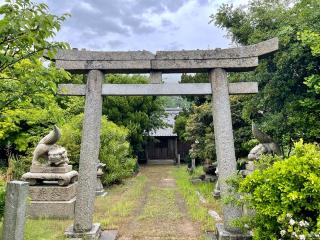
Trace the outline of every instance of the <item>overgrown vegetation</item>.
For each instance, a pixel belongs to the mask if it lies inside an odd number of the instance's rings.
[[[132,147],[133,153],[141,159],[145,159],[144,152],[145,145],[147,138],[147,133],[164,125],[161,116],[164,116],[164,99],[159,97],[151,96],[136,96],[120,97],[110,96],[104,98],[103,107],[103,114],[107,116],[110,120],[119,125],[124,126],[129,129],[129,133],[128,137]],[[107,83],[123,84],[130,83],[145,84],[149,81],[147,77],[140,75],[108,75],[106,79]]]
[[[260,167],[250,175],[243,179],[239,178],[233,182],[237,193],[241,195],[239,202],[254,210],[255,214],[252,216],[248,216],[238,223],[243,226],[245,224],[254,231],[254,239],[260,240],[275,239],[318,239],[320,232],[320,147],[313,144],[305,144],[301,141],[295,144],[293,155],[284,160],[279,157],[275,157],[270,162],[271,156],[266,162],[262,157]]]
[[[102,178],[103,185],[108,185],[119,182],[123,179],[132,175],[136,167],[136,159],[132,157],[130,150],[130,145],[127,139],[129,130],[124,127],[121,127],[108,120],[103,116],[101,120],[100,150],[99,161],[107,165],[104,168],[105,173]],[[66,147],[68,150],[69,157],[72,165],[77,167],[79,163],[80,153],[81,137],[83,117],[83,113],[72,118],[61,128],[62,134],[59,144]]]
[[[188,211],[194,221],[200,222],[202,230],[207,231],[213,231],[215,228],[215,223],[212,217],[208,213],[209,208],[215,209],[217,211],[221,211],[220,203],[215,200],[212,195],[213,185],[210,183],[204,183],[193,185],[189,180],[190,176],[186,169],[187,168],[177,168],[173,173],[178,187],[180,192],[184,199],[187,205]],[[200,201],[199,197],[195,191],[198,191],[205,197],[208,202],[205,206]],[[201,172],[200,166],[196,171],[197,173]]]

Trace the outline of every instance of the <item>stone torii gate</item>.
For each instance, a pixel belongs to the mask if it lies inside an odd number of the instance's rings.
[[[101,232],[99,223],[93,223],[96,176],[96,164],[98,160],[100,141],[100,132],[102,109],[102,96],[130,96],[165,95],[169,96],[178,95],[212,95],[215,141],[219,172],[219,180],[222,196],[226,196],[228,192],[228,187],[225,180],[236,172],[236,163],[229,94],[251,94],[259,92],[257,82],[250,82],[228,83],[227,72],[252,71],[258,64],[258,57],[278,50],[278,39],[274,38],[257,44],[238,48],[207,50],[179,51],[159,51],[154,54],[147,51],[111,52],[104,52],[69,50],[59,50],[54,59],[58,68],[62,68],[72,73],[80,73],[87,74],[87,84],[59,84],[59,95],[78,96],[86,96],[79,166],[79,181],[75,209],[74,224],[66,232],[67,237],[82,237],[88,239],[97,239]],[[235,206],[228,204],[223,207],[224,225],[217,225],[218,239],[225,239],[231,236],[242,239],[239,229],[233,227],[231,221],[241,216],[241,210]],[[209,72],[209,83],[183,84],[161,84],[162,73],[186,73]],[[136,73],[150,73],[151,79],[151,84],[103,84],[104,74],[119,73],[125,74]]]

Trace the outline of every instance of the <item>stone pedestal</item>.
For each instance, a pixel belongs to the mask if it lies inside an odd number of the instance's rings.
[[[72,170],[71,164],[59,167],[41,166],[32,166],[29,172],[23,175],[22,178],[30,183],[29,196],[31,200],[29,205],[27,208],[27,215],[32,218],[40,218],[44,217],[46,218],[69,219],[74,217],[74,210],[76,198],[77,181],[78,173]]]
[[[240,232],[236,233],[234,232],[230,232],[226,230],[225,229],[223,224],[222,223],[218,223],[217,225],[216,223],[216,237],[213,239],[220,240],[251,240],[252,238],[252,236],[248,234],[244,234]]]
[[[101,233],[102,233],[100,223],[93,223],[92,226],[91,230],[83,232],[76,232],[74,231],[74,227],[72,224],[65,232],[65,237],[73,239],[81,239],[92,240],[96,240],[100,239]]]

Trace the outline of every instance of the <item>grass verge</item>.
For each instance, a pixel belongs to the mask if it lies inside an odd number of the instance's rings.
[[[211,209],[217,211],[220,215],[221,211],[221,202],[213,198],[212,193],[214,186],[214,184],[207,182],[202,182],[194,185],[190,182],[190,178],[201,175],[201,169],[197,168],[191,175],[187,172],[186,168],[182,166],[183,167],[177,168],[173,171],[173,176],[175,177],[178,188],[186,203],[188,208],[189,214],[191,215],[192,219],[201,223],[201,227],[203,231],[215,231],[215,222],[212,217],[208,214],[208,210]],[[202,204],[199,198],[200,197],[196,194],[196,190],[200,192],[202,196],[204,196],[207,202]]]
[[[146,182],[146,178],[143,176],[137,176],[137,177],[125,180],[125,184],[112,186],[111,188],[107,189],[108,195],[104,197],[97,197],[95,204],[95,210],[94,221],[101,223],[103,229],[116,229],[131,213],[139,201],[139,198]],[[68,226],[69,226],[74,222],[71,220],[62,220],[46,219],[44,218],[35,220],[29,219],[26,221],[24,238],[26,240],[58,240],[66,239],[64,236],[64,232]],[[2,232],[2,223],[0,223],[0,239]]]

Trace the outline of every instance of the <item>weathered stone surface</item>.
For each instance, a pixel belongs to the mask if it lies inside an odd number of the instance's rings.
[[[212,86],[212,92],[213,114],[216,151],[219,174],[219,182],[221,194],[222,197],[227,196],[229,187],[226,182],[227,179],[236,173],[236,163],[232,125],[231,113],[228,86],[227,74],[225,70],[221,69],[215,69],[210,72],[210,79]],[[239,207],[228,204],[223,206],[224,224],[225,229],[232,232],[237,232],[240,230],[233,227],[231,223],[234,219],[241,217],[241,210]]]
[[[208,69],[219,68],[229,69],[232,71],[247,69],[249,70],[255,68],[258,64],[258,57],[249,57],[251,58],[217,59],[203,59],[197,60],[199,59],[179,60],[152,60],[151,64],[152,70],[156,70],[161,71],[165,73],[184,72],[200,72]]]
[[[74,183],[64,187],[60,186],[49,185],[39,186],[31,186],[29,189],[29,196],[31,200],[36,201],[68,201],[74,198],[76,195],[77,182]]]
[[[2,238],[4,240],[24,240],[24,229],[25,221],[26,205],[28,194],[28,189],[29,187],[27,182],[17,181],[12,181],[7,184],[6,192],[5,207]]]
[[[162,81],[162,72],[151,72],[150,75],[150,83],[153,84],[160,84]]]
[[[43,183],[43,181],[47,181],[56,182],[57,180],[58,185],[63,186],[65,186],[69,184],[77,181],[78,177],[78,172],[74,170],[66,173],[34,173],[30,172],[26,173],[22,176],[22,180],[29,182],[30,185],[38,185]]]
[[[274,38],[269,40],[258,43],[253,45],[235,48],[222,49],[206,50],[193,50],[171,51],[157,51],[156,55],[156,59],[170,60],[185,60],[194,59],[198,60],[205,59],[225,59],[244,58],[261,56],[275,51],[278,49],[278,38]]]
[[[92,228],[85,232],[78,232],[74,231],[74,227],[75,228],[73,225],[68,228],[65,232],[65,236],[68,238],[75,239],[81,239],[92,240],[96,240],[100,239],[101,233],[101,228],[99,223],[94,223],[96,224],[92,224]]]
[[[276,51],[278,48],[279,43],[278,38],[273,38],[253,45],[240,47],[236,48],[220,49],[208,50],[192,50],[170,51],[157,51],[155,55],[148,51],[130,51],[108,52],[95,51],[63,50],[59,50],[54,58],[54,59],[58,60],[81,61],[87,61],[85,60],[94,61],[115,61],[150,60],[155,59],[170,60],[209,59],[227,59],[240,58],[255,57],[260,56]]]
[[[155,55],[147,51],[125,52],[100,52],[86,51],[64,50],[58,52],[55,58],[57,67],[73,72],[86,72],[93,69],[100,70],[110,73],[147,73],[160,71],[164,73],[183,72],[200,72],[207,71],[214,68],[224,68],[230,71],[248,70],[252,69],[258,65],[258,57],[272,52],[278,49],[278,39],[276,38],[253,45],[237,48],[208,50],[176,51],[159,51]]]
[[[151,70],[151,60],[122,61],[72,61],[56,60],[56,68],[62,68],[71,72],[85,72],[91,70],[102,70],[108,73],[149,73]]]
[[[252,238],[252,236],[247,234],[247,235],[239,233],[234,233],[230,232],[225,229],[223,224],[218,223],[217,225],[216,223],[216,239],[219,240],[251,240]]]
[[[102,232],[100,240],[113,240],[117,239],[118,233],[118,231],[116,230],[106,230],[108,231],[104,231]]]
[[[59,166],[57,167],[46,166],[32,165],[30,168],[30,172],[33,173],[66,173],[72,171],[72,165]]]
[[[59,219],[70,219],[74,217],[74,210],[76,198],[75,197],[70,200],[66,201],[30,201],[30,205],[28,205],[27,209],[27,213],[29,217],[34,218],[41,218],[46,217],[44,218]]]
[[[67,60],[76,61],[74,60],[83,61],[87,61],[85,60],[94,61],[121,61],[144,60],[150,60],[155,58],[154,54],[148,51],[119,51],[103,52],[99,51],[73,50],[59,50],[56,55],[54,59],[59,60]]]
[[[102,84],[102,95],[107,96],[149,96],[153,95],[160,96],[164,96],[197,95],[212,95],[211,84],[209,83],[188,83],[184,84],[172,83],[167,83],[165,84]],[[239,82],[237,83],[229,83],[228,87],[229,89],[229,93],[234,95],[239,94],[252,94],[258,92],[258,83],[254,82]],[[58,95],[75,96],[85,96],[85,85],[73,84],[59,84]]]
[[[79,166],[79,179],[77,191],[77,198],[75,210],[75,216],[74,220],[73,231],[77,233],[85,233],[91,231],[92,227],[95,196],[95,190],[97,178],[97,166],[100,144],[100,134],[102,110],[102,83],[104,78],[104,74],[101,71],[91,70],[88,75],[86,93],[86,97],[82,135]]]

